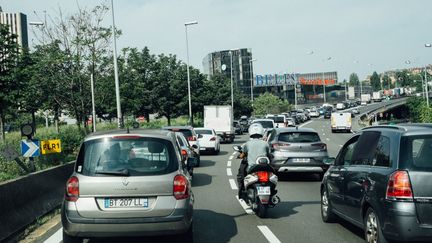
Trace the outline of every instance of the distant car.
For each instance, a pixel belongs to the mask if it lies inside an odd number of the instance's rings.
[[[345,107],[344,103],[337,103],[336,106],[337,111],[338,110],[342,110],[346,108]]]
[[[290,117],[288,118],[286,118],[288,128],[289,127],[295,127],[296,125],[295,119]]]
[[[316,118],[320,116],[320,115],[319,111],[315,109],[316,110],[311,110],[311,112],[309,114],[310,117],[312,117]]]
[[[273,156],[271,163],[272,167],[279,173],[299,172],[310,173],[315,173],[322,177],[327,170],[329,166],[324,163],[324,159],[328,158],[327,145],[322,142],[317,132],[310,128],[300,128],[275,128],[268,137],[267,140],[271,148],[271,152]]]
[[[369,127],[360,131],[344,144],[336,158],[331,158],[326,161],[332,165],[323,178],[321,185],[321,214],[323,222],[333,222],[338,219],[346,220],[363,229],[366,242],[432,242],[432,191],[431,187],[432,169],[432,124],[407,124],[403,125]]]
[[[161,129],[168,130],[170,130],[176,132],[180,132],[185,136],[189,143],[193,148],[195,153],[198,160],[197,162],[197,166],[201,165],[200,164],[200,144],[198,140],[199,135],[196,134],[193,127],[189,126],[166,126]],[[194,145],[196,145],[196,146],[192,146]]]
[[[358,109],[356,108],[352,110],[352,113],[355,114],[359,114],[360,113]]]
[[[275,128],[275,124],[273,119],[256,119],[252,121],[252,125],[254,123],[260,123],[263,127],[265,129],[270,129],[270,130]]]
[[[194,149],[189,143],[182,133],[178,132],[176,132],[176,138],[179,146],[181,150],[181,154],[186,158],[184,159],[193,159],[193,164],[190,165],[192,165],[189,169],[189,173],[192,177],[193,175],[193,168],[197,166],[199,166],[198,161],[198,157],[194,151]],[[197,145],[192,145],[195,146]]]
[[[243,132],[247,132],[249,127],[249,121],[247,116],[242,116],[239,121],[240,124]]]
[[[192,229],[194,197],[188,170],[190,163],[181,153],[181,149],[177,145],[175,133],[170,131],[162,130],[135,129],[133,130],[117,130],[94,133],[86,137],[80,148],[72,174],[66,183],[64,200],[61,209],[61,217],[64,243],[75,242],[82,242],[84,238],[107,237],[118,237],[180,234],[183,242],[193,242],[193,233]]]
[[[324,114],[324,118],[326,119],[330,119],[331,117],[332,111],[330,109],[326,109],[328,110],[325,110]]]
[[[194,128],[195,132],[199,135],[202,135],[199,139],[201,147],[200,148],[201,152],[211,152],[217,155],[220,151],[220,142],[219,138],[214,130],[209,128]]]
[[[269,119],[273,119],[276,127],[285,127],[286,125],[286,119],[285,115],[267,115],[266,118]]]
[[[239,122],[237,121],[233,121],[233,125],[235,130],[235,134],[241,135],[243,134],[243,130]]]

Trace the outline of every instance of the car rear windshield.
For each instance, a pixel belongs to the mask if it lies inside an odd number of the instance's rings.
[[[192,130],[188,129],[182,129],[172,128],[167,129],[175,132],[180,132],[187,138],[192,137],[194,136]]]
[[[262,125],[264,129],[265,128],[273,128],[273,122],[271,121],[256,121],[253,123],[258,123]]]
[[[274,116],[276,117],[270,117],[268,118],[274,120],[275,123],[284,123],[284,117]]]
[[[320,139],[318,134],[313,132],[287,132],[279,134],[278,140],[281,142],[294,143],[305,143],[316,142],[320,142]]]
[[[202,129],[204,130],[199,129],[201,130],[196,130],[194,131],[198,134],[207,135],[212,135],[212,131],[210,130],[206,130]]]
[[[101,176],[108,175],[131,176],[158,175],[170,173],[178,169],[178,163],[174,148],[171,142],[167,140],[156,138],[140,137],[116,138],[115,136],[87,141],[82,144],[77,160],[77,164],[76,171],[87,176]]]
[[[400,161],[406,168],[410,168],[411,170],[422,171],[432,171],[432,135],[422,135],[418,136],[410,136],[402,137],[401,143],[400,156]]]

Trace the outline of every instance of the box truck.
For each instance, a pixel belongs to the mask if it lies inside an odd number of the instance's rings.
[[[372,96],[372,100],[375,102],[381,102],[382,100],[382,98],[381,91],[375,91],[377,92],[373,92]]]
[[[220,138],[222,142],[233,142],[235,135],[235,131],[233,123],[234,122],[233,115],[232,106],[204,106],[204,127],[214,129],[216,133]]]
[[[352,114],[349,112],[339,112],[335,113],[332,113],[331,116],[331,128],[332,132],[340,131],[351,132],[352,126]]]

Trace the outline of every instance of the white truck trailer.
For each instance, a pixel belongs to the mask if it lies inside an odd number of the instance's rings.
[[[217,134],[220,138],[222,142],[233,142],[235,135],[235,131],[233,123],[233,112],[231,106],[204,106],[204,127],[214,129]]]

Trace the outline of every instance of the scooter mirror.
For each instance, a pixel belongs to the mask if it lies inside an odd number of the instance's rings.
[[[233,149],[238,152],[242,150],[241,146],[233,146]]]

